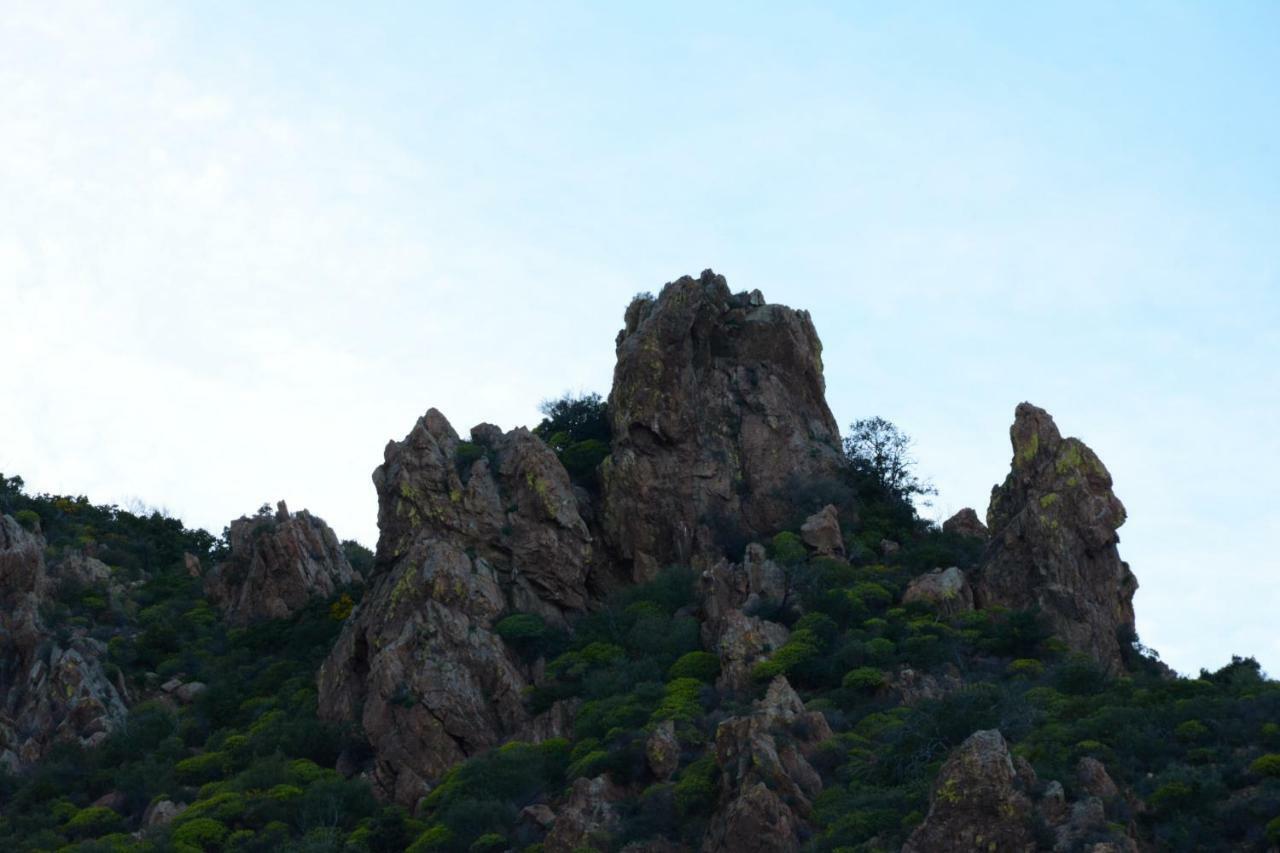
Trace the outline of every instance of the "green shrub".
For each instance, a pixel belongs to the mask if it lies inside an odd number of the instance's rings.
[[[450,849],[453,841],[453,833],[445,826],[438,824],[427,829],[407,848],[406,853],[441,853]]]
[[[223,778],[229,770],[230,764],[229,756],[221,752],[213,751],[190,757],[178,762],[175,766],[175,772],[179,780],[188,784],[198,784]]]
[[[1249,769],[1251,772],[1262,776],[1274,778],[1280,778],[1280,754],[1273,753],[1264,755],[1256,759],[1250,764]]]
[[[13,517],[25,530],[33,532],[39,528],[40,524],[40,515],[32,510],[23,509],[14,513]]]
[[[674,789],[674,798],[677,811],[681,816],[687,818],[691,816],[709,813],[716,797],[715,782],[718,769],[713,756],[708,755],[700,758],[688,765],[680,774]]]
[[[668,669],[668,678],[672,679],[691,678],[702,682],[711,683],[720,675],[721,665],[718,656],[704,651],[693,651],[683,655]]]
[[[65,828],[70,835],[81,838],[95,838],[119,830],[123,825],[123,820],[119,814],[109,808],[98,806],[83,808],[76,813],[65,823]]]
[[[1033,658],[1020,658],[1013,661],[1007,666],[1006,671],[1010,676],[1016,677],[1037,678],[1043,674],[1045,668],[1042,662]]]
[[[1280,817],[1275,817],[1266,824],[1265,831],[1266,837],[1268,842],[1274,845],[1280,845]]]
[[[1209,735],[1210,731],[1208,727],[1200,721],[1192,719],[1184,722],[1178,725],[1175,729],[1175,736],[1181,740],[1186,741],[1195,741],[1200,740]]]
[[[779,533],[773,537],[768,548],[769,556],[777,562],[785,566],[791,566],[804,562],[807,558],[808,552],[801,538],[793,532],[786,531]]]
[[[861,667],[846,673],[841,682],[842,688],[870,692],[877,690],[884,685],[886,680],[885,675],[881,670],[873,667]]]
[[[652,714],[650,720],[654,722],[670,719],[688,721],[696,720],[703,711],[699,696],[705,684],[694,678],[684,677],[675,679],[666,685],[664,698],[659,706]]]
[[[229,831],[225,825],[210,818],[198,818],[182,824],[175,829],[172,836],[173,842],[177,845],[184,845],[204,851],[215,851],[219,850]]]

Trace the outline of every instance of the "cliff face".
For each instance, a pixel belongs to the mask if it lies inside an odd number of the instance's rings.
[[[665,286],[658,298],[632,301],[617,340],[617,362],[609,405],[613,436],[612,454],[604,466],[603,524],[612,550],[636,581],[648,578],[664,565],[713,563],[726,549],[756,539],[794,521],[795,507],[788,495],[795,485],[835,477],[841,462],[839,431],[825,401],[820,342],[807,312],[766,304],[759,292],[731,295],[724,278],[707,271],[698,279],[684,277]]]
[[[224,611],[229,622],[240,625],[260,620],[286,618],[301,609],[313,598],[331,597],[339,587],[351,584],[357,579],[332,529],[321,519],[304,510],[291,514],[282,500],[274,517],[266,516],[242,517],[232,522],[229,528],[230,559],[211,570],[204,582],[206,596]]]
[[[126,707],[117,689],[106,676],[99,659],[107,652],[104,644],[78,631],[60,643],[40,618],[40,609],[53,586],[46,572],[43,537],[25,530],[9,515],[0,516],[0,662],[0,767],[12,770],[39,760],[57,741],[75,741],[87,746],[98,743],[125,720]]]
[[[531,676],[492,630],[504,612],[535,613],[551,624],[564,624],[565,614],[584,607],[596,552],[568,476],[551,450],[524,428],[504,433],[488,424],[473,428],[470,442],[462,442],[443,415],[431,409],[403,441],[388,443],[384,464],[373,473],[379,497],[378,575],[320,671],[320,712],[325,718],[360,721],[376,753],[375,784],[388,796],[411,806],[451,765],[520,733],[529,737],[558,734],[555,717],[532,719],[521,701]]]
[[[987,523],[992,536],[973,586],[977,607],[1000,605],[1016,609],[1039,608],[1051,627],[1072,648],[1115,666],[1121,666],[1121,634],[1132,634],[1134,627],[1133,597],[1138,585],[1127,564],[1119,558],[1117,529],[1125,522],[1125,509],[1112,490],[1112,478],[1094,452],[1076,438],[1062,438],[1050,414],[1028,403],[1019,404],[1010,433],[1014,454],[1010,473],[1003,484],[993,488]]]

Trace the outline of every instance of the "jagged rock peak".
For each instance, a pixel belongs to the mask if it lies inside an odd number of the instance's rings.
[[[341,587],[360,580],[348,561],[336,535],[324,521],[304,510],[291,514],[283,500],[278,502],[276,512],[242,517],[231,522],[228,535],[231,553],[228,560],[215,566],[204,578],[205,594],[223,611],[230,622],[243,625],[260,620],[286,618],[304,608],[311,599],[330,597]]]
[[[1118,554],[1118,529],[1125,521],[1125,509],[1112,490],[1112,477],[1097,456],[1079,439],[1063,438],[1049,413],[1028,403],[1018,405],[1010,434],[1014,453],[1010,472],[1004,483],[993,488],[987,523],[992,536],[973,584],[978,607],[1001,605],[1017,609],[1040,608],[1051,628],[1073,648],[1114,667],[1122,664],[1122,643],[1134,630],[1133,596],[1138,583]]]
[[[808,313],[765,302],[759,292],[731,294],[724,277],[707,270],[698,278],[685,277],[666,285],[656,298],[642,297],[630,303],[617,342],[617,361],[609,403],[613,452],[602,468],[604,487],[603,525],[613,552],[636,579],[646,579],[669,563],[708,565],[726,554],[736,557],[744,543],[799,524],[792,494],[804,484],[832,477],[841,464],[839,432],[826,402],[820,342]]]
[[[373,478],[380,502],[376,575],[363,601],[345,627],[319,675],[319,708],[323,718],[359,722],[376,753],[372,779],[379,792],[411,807],[454,764],[517,736],[533,740],[561,735],[568,715],[560,707],[532,719],[522,701],[533,675],[492,630],[503,614],[520,610],[563,626],[567,614],[586,606],[597,560],[593,537],[578,510],[578,498],[562,465],[544,442],[522,427],[506,433],[486,423],[472,429],[470,442],[461,440],[442,413],[432,409],[419,419],[404,441],[390,441]]]

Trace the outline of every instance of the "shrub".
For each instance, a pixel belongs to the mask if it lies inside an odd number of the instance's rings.
[[[123,824],[122,817],[110,808],[95,806],[82,809],[75,813],[65,824],[65,829],[73,836],[83,838],[93,838],[119,830]]]
[[[453,834],[448,828],[440,824],[436,824],[425,831],[407,848],[406,853],[434,853],[449,850],[453,839]]]
[[[1175,736],[1184,741],[1194,741],[1199,740],[1207,736],[1211,732],[1205,724],[1198,720],[1193,719],[1184,722],[1178,725],[1175,729]]]
[[[175,766],[175,772],[179,780],[188,784],[198,784],[223,778],[229,769],[229,758],[222,752],[213,751],[190,757],[178,762]]]
[[[176,845],[186,845],[204,851],[218,851],[228,833],[228,828],[223,824],[210,818],[198,818],[182,824],[175,829],[172,838]]]
[[[861,667],[848,672],[843,678],[841,684],[842,688],[869,692],[877,690],[885,684],[885,674],[879,669],[872,667]]]
[[[1251,772],[1262,776],[1274,778],[1280,778],[1280,754],[1273,753],[1264,755],[1256,759],[1250,764],[1249,768]]]
[[[330,618],[336,621],[345,621],[350,615],[355,606],[355,602],[349,594],[343,593],[339,598],[331,604],[329,611]]]
[[[683,677],[674,679],[666,685],[664,698],[659,706],[652,714],[651,721],[656,722],[668,719],[690,721],[695,720],[702,714],[702,706],[699,700],[704,684],[696,678]]]
[[[1042,662],[1033,658],[1020,658],[1011,662],[1005,670],[1011,677],[1017,677],[1036,678],[1043,674],[1045,668]]]
[[[717,767],[713,756],[706,755],[693,762],[682,771],[676,784],[674,795],[677,812],[683,817],[708,813],[715,800],[715,782]]]
[[[668,671],[668,677],[672,679],[691,678],[702,682],[711,683],[717,678],[720,673],[721,667],[719,658],[715,655],[704,651],[693,651],[685,654],[678,658]]]
[[[25,530],[34,532],[40,527],[40,518],[39,514],[32,510],[23,509],[16,512],[13,517]]]

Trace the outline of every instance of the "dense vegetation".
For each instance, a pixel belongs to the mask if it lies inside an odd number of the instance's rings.
[[[1124,807],[1140,835],[1166,850],[1259,849],[1280,841],[1280,684],[1267,680],[1252,659],[1236,659],[1217,672],[1175,679],[1131,637],[1130,674],[1108,673],[1048,635],[1035,612],[976,611],[945,619],[924,605],[900,603],[909,579],[936,566],[973,566],[981,545],[920,520],[911,500],[928,488],[889,455],[908,446],[889,433],[889,444],[851,446],[848,475],[840,482],[795,484],[797,507],[834,501],[859,521],[845,530],[851,559],[811,558],[794,530],[780,531],[767,546],[787,574],[791,600],[764,615],[788,624],[791,639],[752,672],[755,690],[736,694],[715,688],[721,662],[705,648],[696,614],[698,578],[686,567],[672,567],[650,583],[620,591],[565,633],[529,613],[510,613],[495,626],[500,637],[524,660],[545,659],[547,676],[526,698],[533,711],[564,699],[578,699],[573,740],[513,743],[454,768],[412,815],[375,801],[363,780],[343,775],[368,757],[360,733],[316,720],[315,671],[360,593],[354,588],[291,619],[233,631],[210,608],[182,564],[183,551],[211,560],[220,543],[157,513],[143,516],[62,496],[24,494],[20,480],[4,480],[0,509],[44,530],[51,550],[89,547],[131,585],[123,601],[87,589],[59,599],[54,624],[81,626],[104,640],[136,698],[127,726],[95,750],[62,747],[28,776],[0,778],[0,848],[19,850],[254,850],[441,851],[538,850],[537,835],[520,810],[559,797],[575,779],[606,774],[626,791],[623,825],[610,844],[660,837],[696,845],[716,802],[719,780],[711,746],[719,722],[747,711],[772,677],[783,673],[812,709],[822,711],[837,734],[820,748],[817,765],[826,788],[815,804],[812,850],[896,849],[927,811],[929,786],[948,751],[977,729],[998,727],[1043,779],[1060,779],[1072,794],[1074,765],[1082,755],[1102,758],[1114,779],[1137,798]],[[557,451],[578,480],[589,481],[609,436],[604,402],[589,395],[550,403],[536,432]],[[673,720],[683,752],[671,781],[656,783],[646,767],[645,742],[654,725]],[[891,686],[905,668],[963,685],[941,697],[901,706]],[[186,707],[155,697],[158,683],[178,673],[209,685],[206,693]],[[163,798],[192,804],[169,825],[134,837],[147,806]],[[112,807],[91,805],[113,791],[122,795]]]

